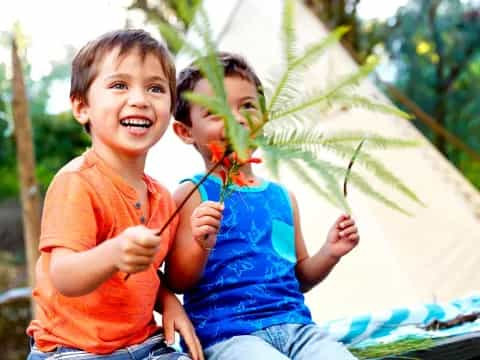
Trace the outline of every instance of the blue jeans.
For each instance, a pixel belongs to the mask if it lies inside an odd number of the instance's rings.
[[[327,338],[325,333],[315,324],[286,324],[272,326],[248,335],[236,336],[208,347],[204,352],[207,360],[238,360],[242,359],[253,360],[285,360],[289,359],[296,360],[354,360],[356,359],[347,349],[344,345],[340,343]]]
[[[151,337],[140,344],[129,346],[125,348],[117,350],[112,353],[103,355],[89,353],[78,349],[60,346],[54,351],[45,353],[40,351],[33,343],[30,352],[26,360],[190,360],[191,358],[186,354],[177,352],[172,348],[166,345],[163,334],[159,334]]]

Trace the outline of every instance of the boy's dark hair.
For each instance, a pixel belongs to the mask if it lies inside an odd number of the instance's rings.
[[[191,105],[187,100],[183,98],[182,93],[189,91],[193,91],[198,82],[204,77],[197,65],[196,66],[197,61],[195,61],[180,72],[177,78],[177,87],[176,91],[177,97],[173,114],[174,119],[189,126],[191,125],[190,112]],[[225,52],[218,52],[217,57],[224,70],[224,76],[227,77],[237,76],[252,83],[256,88],[259,95],[263,97],[263,88],[259,78],[253,69],[242,56],[233,53]]]
[[[87,94],[90,87],[98,72],[98,66],[106,54],[116,48],[119,48],[119,58],[134,49],[138,49],[143,59],[148,54],[152,54],[156,56],[160,62],[163,70],[168,81],[171,99],[171,112],[175,104],[176,94],[176,80],[175,76],[176,72],[174,63],[170,54],[166,47],[147,32],[143,30],[132,29],[128,30],[123,29],[109,32],[96,39],[89,42],[78,51],[73,60],[71,71],[71,78],[70,99],[77,98],[87,103]],[[88,122],[85,126],[86,132],[90,131]]]

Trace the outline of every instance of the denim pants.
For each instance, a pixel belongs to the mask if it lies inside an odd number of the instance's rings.
[[[204,350],[205,356],[207,360],[238,360],[242,359],[253,360],[285,360],[289,359],[296,360],[354,360],[356,359],[347,349],[344,345],[340,343],[327,338],[327,334],[314,324],[302,325],[304,324],[285,324],[272,326],[248,335],[236,336],[211,346]]]
[[[166,345],[163,334],[158,334],[147,339],[143,343],[126,347],[109,354],[102,355],[89,353],[78,349],[60,346],[51,352],[41,352],[33,343],[30,353],[26,360],[114,360],[190,360],[191,358],[186,354],[177,352],[172,348]]]

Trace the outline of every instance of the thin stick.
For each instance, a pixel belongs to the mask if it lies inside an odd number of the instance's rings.
[[[359,144],[357,146],[348,165],[345,175],[343,186],[343,191],[345,198],[347,195],[347,185],[350,174],[351,173],[351,169],[359,153],[362,146],[366,140],[366,138],[363,138]]]
[[[189,199],[208,177],[208,176],[212,174],[229,154],[226,150],[221,159],[212,166],[209,170],[186,196],[167,220],[159,231],[154,235],[161,236],[164,231],[172,221]],[[128,272],[124,278],[124,282],[128,279],[131,274]]]

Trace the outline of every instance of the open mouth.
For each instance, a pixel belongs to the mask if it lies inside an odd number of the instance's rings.
[[[121,119],[120,124],[123,126],[133,128],[148,128],[152,126],[152,121],[145,119],[131,118]]]

